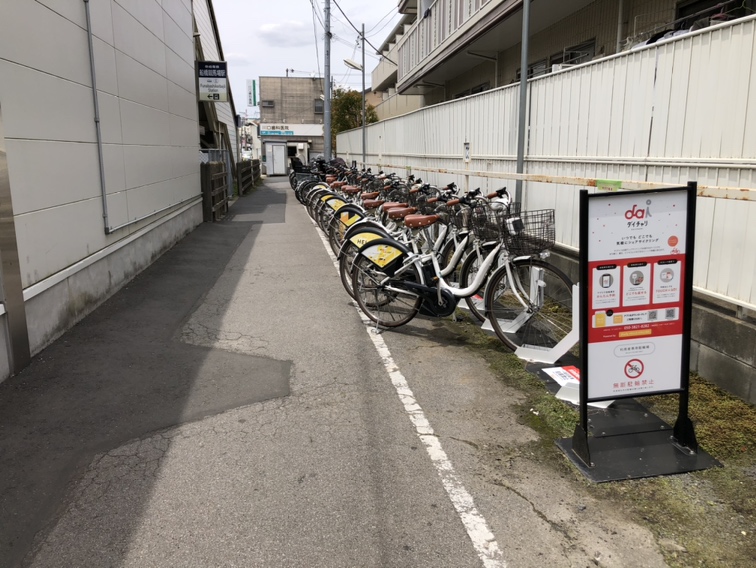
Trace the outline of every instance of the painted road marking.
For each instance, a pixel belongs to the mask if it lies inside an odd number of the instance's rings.
[[[395,362],[381,335],[373,332],[375,325],[359,308],[356,302],[352,301],[382,361],[400,400],[415,427],[416,431],[441,479],[442,483],[470,538],[475,549],[485,568],[506,568],[506,563],[496,540],[485,519],[475,506],[473,499],[458,478],[450,461],[405,379]],[[326,250],[338,271],[338,260],[333,253],[325,235],[313,221]]]

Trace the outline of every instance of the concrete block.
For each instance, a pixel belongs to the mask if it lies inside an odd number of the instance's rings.
[[[752,367],[756,366],[756,327],[748,322],[727,315],[701,305],[694,305],[692,321],[692,338],[743,363]]]
[[[690,358],[689,356],[690,371],[694,372],[698,372],[698,363],[700,348],[700,343],[691,339],[690,344]]]
[[[756,381],[756,369],[705,345],[700,345],[698,357],[698,371],[699,375],[734,395],[739,397],[752,404],[756,404],[756,389],[754,385]]]

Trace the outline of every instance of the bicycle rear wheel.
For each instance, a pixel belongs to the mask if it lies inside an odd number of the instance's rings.
[[[553,347],[572,330],[572,283],[566,275],[554,266],[539,259],[524,258],[513,261],[510,265],[514,282],[510,282],[505,265],[500,267],[490,278],[484,294],[486,314],[496,334],[502,342],[514,350],[521,346],[548,349]]]
[[[418,295],[408,291],[402,291],[402,281],[420,282],[419,273],[414,265],[410,265],[400,275],[388,279],[385,285],[381,283],[389,276],[366,257],[358,255],[353,264],[352,271],[352,286],[354,297],[362,311],[374,322],[381,326],[388,327],[399,327],[411,321],[419,311],[422,301]],[[392,287],[390,291],[386,286]]]

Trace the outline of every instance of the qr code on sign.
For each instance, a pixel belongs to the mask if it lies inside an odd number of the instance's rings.
[[[665,310],[665,318],[668,319],[674,319],[676,314],[676,310],[674,308],[670,308]]]
[[[648,312],[648,320],[651,321],[656,321],[658,318],[658,313],[656,310],[652,310]]]

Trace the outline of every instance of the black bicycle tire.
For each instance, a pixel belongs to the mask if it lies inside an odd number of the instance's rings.
[[[497,337],[513,351],[523,345],[531,345],[541,348],[551,348],[572,329],[572,282],[562,271],[550,263],[534,258],[521,258],[513,260],[511,268],[514,274],[520,275],[520,270],[526,267],[539,267],[554,276],[556,286],[549,286],[547,282],[553,280],[545,275],[541,281],[546,284],[542,287],[557,290],[552,293],[548,310],[541,309],[534,313],[516,333],[506,333],[502,331],[500,314],[511,316],[523,307],[510,299],[505,300],[501,306],[497,303],[507,294],[507,290],[502,294],[495,294],[502,282],[508,279],[506,265],[501,265],[490,277],[484,293],[486,315]],[[560,325],[551,325],[558,320]],[[510,288],[510,282],[505,282],[506,286]],[[550,318],[540,314],[551,314]],[[549,328],[547,333],[542,328]],[[565,287],[561,290],[559,283]],[[509,308],[510,303],[515,309]]]
[[[422,303],[422,298],[408,294],[401,300],[397,301],[399,293],[384,291],[382,287],[370,289],[369,284],[385,275],[376,267],[374,263],[364,256],[358,255],[354,262],[352,273],[352,286],[354,293],[354,298],[362,311],[368,318],[379,326],[389,328],[399,327],[405,325],[415,317],[419,311]],[[413,263],[404,270],[398,280],[411,278],[420,283],[420,276],[416,267]],[[381,317],[381,313],[389,313],[387,307],[396,304],[405,310],[404,316],[397,312],[397,319],[390,320]],[[363,286],[363,281],[368,281],[368,286]],[[373,302],[367,301],[374,298]]]

